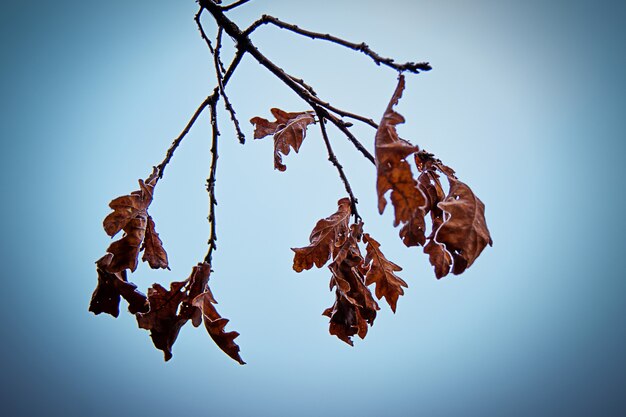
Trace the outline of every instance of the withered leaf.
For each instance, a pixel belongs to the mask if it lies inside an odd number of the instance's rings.
[[[277,120],[272,122],[260,117],[254,117],[249,121],[255,125],[254,138],[259,139],[269,135],[273,135],[274,141],[274,167],[280,171],[285,171],[286,167],[282,162],[282,155],[288,155],[291,148],[297,153],[306,135],[307,126],[315,122],[312,112],[308,111],[304,112],[286,112],[277,108],[272,108],[271,112]]]
[[[182,327],[190,317],[177,314],[180,305],[187,297],[187,293],[183,289],[185,286],[186,282],[175,282],[170,283],[170,291],[156,283],[148,290],[149,312],[137,314],[137,319],[139,327],[150,331],[150,335],[156,348],[163,351],[165,360],[168,361],[172,356],[171,349]]]
[[[167,254],[164,249],[161,239],[155,229],[155,224],[151,216],[147,215],[147,226],[145,232],[145,236],[141,250],[144,251],[142,259],[143,261],[147,261],[152,269],[156,269],[160,268],[165,269],[169,269]]]
[[[197,296],[193,301],[193,305],[202,310],[202,312],[205,326],[210,336],[221,350],[227,354],[227,355],[241,364],[245,364],[239,353],[240,349],[238,345],[233,340],[238,337],[239,333],[235,331],[225,332],[224,329],[229,320],[220,316],[214,306],[216,302],[209,290]]]
[[[210,290],[208,286],[209,277],[211,272],[211,265],[203,261],[193,268],[190,277],[189,276],[188,294],[187,298],[182,302],[180,312],[181,315],[190,318],[194,327],[198,327],[202,322],[202,314],[201,310],[193,305],[193,300],[198,296],[204,292],[208,292],[210,295]]]
[[[150,334],[155,346],[164,352],[165,360],[169,360],[172,356],[171,350],[181,328],[190,319],[196,328],[201,322],[201,310],[193,305],[193,299],[205,291],[209,291],[207,286],[211,268],[208,263],[200,263],[193,268],[192,272],[187,280],[180,282],[171,282],[169,290],[156,283],[148,291],[148,298],[149,310],[137,315],[138,324],[140,328],[150,330]]]
[[[338,201],[338,211],[326,218],[318,221],[310,236],[310,246],[299,248],[291,248],[295,253],[294,258],[293,269],[297,272],[310,269],[315,265],[320,269],[331,258],[338,248],[342,246],[349,233],[349,220],[351,212],[351,204],[349,198],[343,198]]]
[[[330,320],[329,332],[348,344],[353,345],[352,336],[357,335],[362,339],[366,336],[369,326],[373,325],[379,307],[365,283],[363,258],[358,247],[358,241],[362,232],[362,223],[350,226],[350,235],[344,239],[332,263],[328,266],[332,273],[330,285],[331,289],[335,288],[336,299],[334,305],[323,312]]]
[[[128,269],[135,272],[138,264],[138,256],[142,248],[146,250],[143,259],[148,261],[152,268],[167,268],[167,255],[163,249],[162,244],[154,228],[154,223],[148,214],[147,210],[152,201],[153,188],[156,183],[157,173],[156,169],[146,181],[139,180],[140,189],[128,195],[115,198],[109,205],[114,211],[104,219],[103,224],[105,231],[112,237],[121,230],[125,232],[122,238],[112,243],[107,250],[113,257],[106,268],[106,272],[115,273]],[[148,232],[149,242],[143,242]]]
[[[407,283],[394,273],[403,269],[394,263],[388,260],[380,250],[380,244],[367,233],[364,233],[363,240],[366,244],[366,257],[364,263],[370,267],[365,276],[365,285],[376,284],[375,294],[379,300],[384,296],[391,309],[395,314],[398,297],[405,293],[402,287],[408,287]]]
[[[420,209],[425,203],[424,197],[418,187],[406,158],[420,149],[398,136],[395,126],[405,121],[402,115],[392,109],[398,103],[404,88],[404,78],[401,74],[398,84],[380,123],[375,136],[375,155],[377,171],[377,190],[379,211],[382,215],[387,203],[385,196],[386,192],[391,191],[390,198],[395,210],[394,226],[411,221],[415,211]]]
[[[446,250],[444,245],[437,243],[433,238],[429,238],[428,243],[424,247],[424,252],[429,255],[429,261],[434,268],[436,278],[439,279],[447,275],[450,271],[452,260],[450,253]]]
[[[436,231],[435,238],[436,242],[443,244],[447,250],[452,255],[453,261],[452,273],[459,274],[469,268],[480,254],[487,244],[492,245],[492,240],[485,219],[485,207],[481,200],[477,197],[467,185],[450,175],[448,179],[450,184],[450,190],[445,200],[439,203],[438,207],[445,212],[443,224]]]
[[[147,300],[145,295],[137,290],[135,285],[127,281],[126,271],[115,273],[110,273],[106,271],[106,267],[112,258],[112,254],[107,254],[96,262],[96,267],[98,275],[98,284],[94,292],[90,303],[89,310],[95,314],[106,313],[116,317],[119,315],[119,308],[120,296],[124,298],[129,304],[129,311],[133,314],[140,312],[146,312],[148,308]]]

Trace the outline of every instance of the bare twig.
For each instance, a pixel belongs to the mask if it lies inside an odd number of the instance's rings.
[[[354,215],[357,223],[362,219],[357,210],[357,205],[358,201],[353,194],[352,189],[341,164],[339,162],[333,150],[326,130],[323,112],[320,108],[315,108],[319,121],[321,133],[327,149],[329,158],[328,159],[336,168],[347,192],[350,198],[352,215]]]
[[[239,0],[227,6],[225,6],[221,7],[221,10],[224,11],[232,10],[233,9],[250,1],[251,0]]]
[[[210,226],[210,237],[208,241],[208,251],[203,261],[211,265],[213,251],[217,249],[216,219],[215,212],[215,207],[217,203],[215,192],[216,173],[218,157],[218,139],[219,133],[217,119],[217,114],[216,105],[218,96],[214,96],[217,98],[209,103],[210,108],[212,137],[211,154],[212,158],[209,177],[207,178],[206,188],[209,194],[209,212],[208,219]]]
[[[312,107],[320,106],[341,116],[350,117],[368,124],[377,128],[377,124],[370,119],[347,112],[331,106],[317,97],[312,95],[307,89],[297,82],[292,77],[266,57],[254,46],[249,37],[245,35],[235,23],[228,19],[217,5],[209,0],[199,0],[200,5],[208,10],[214,17],[218,26],[223,27],[225,32],[236,41],[238,48],[248,53],[256,59],[261,65],[265,67],[282,81],[307,103]],[[374,163],[374,158],[352,134],[345,134],[349,139],[365,157]],[[335,116],[329,116],[328,119],[345,133],[348,132],[346,124]]]
[[[257,28],[265,24],[272,24],[280,28],[314,39],[319,39],[328,41],[348,48],[363,53],[368,56],[378,65],[382,64],[401,72],[407,71],[418,74],[421,71],[430,71],[432,68],[428,62],[418,63],[409,62],[402,64],[395,63],[393,59],[383,57],[371,50],[367,44],[363,43],[356,43],[350,42],[329,34],[324,34],[302,29],[295,25],[284,22],[272,16],[264,15],[243,32],[245,36],[248,36]]]
[[[213,100],[217,101],[218,90],[214,90],[214,92],[201,103],[179,136],[173,141],[170,147],[167,151],[164,159],[156,168],[158,171],[158,176],[154,187],[163,176],[164,170],[169,163],[178,147],[182,141],[189,132],[198,118],[206,108]],[[238,50],[233,59],[222,80],[222,85],[225,87],[243,57],[244,51]]]
[[[205,42],[210,52],[213,57],[215,54],[215,50],[212,45],[211,41],[208,38],[204,30],[203,26],[201,22],[201,15],[204,9],[203,10],[202,6],[196,14],[194,18],[195,21],[199,31],[200,31],[201,37]],[[225,71],[222,64],[221,69],[223,73]]]
[[[173,142],[168,150],[164,159],[158,166],[157,164],[158,176],[156,183],[155,181],[155,187],[157,181],[163,177],[163,175],[165,168],[170,161],[174,153],[184,138],[188,133],[195,122],[207,106],[212,102],[213,96],[209,96],[202,102],[193,115],[183,130],[177,138]]]
[[[223,30],[219,27],[216,39],[216,44],[215,51],[213,55],[214,59],[214,65],[220,94],[224,99],[225,107],[229,114],[235,128],[238,139],[241,144],[245,144],[245,136],[242,131],[236,115],[236,113],[225,91],[223,80],[222,70],[223,66],[220,59],[221,42]]]

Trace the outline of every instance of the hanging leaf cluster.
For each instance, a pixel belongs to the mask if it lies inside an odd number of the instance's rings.
[[[190,321],[195,328],[202,324],[216,345],[233,360],[244,365],[235,340],[240,334],[224,330],[229,320],[222,317],[214,307],[217,303],[209,286],[212,256],[216,247],[216,180],[219,136],[216,105],[222,99],[241,143],[246,142],[235,111],[226,93],[226,86],[245,54],[249,55],[301,98],[310,110],[293,112],[272,108],[273,121],[258,116],[249,120],[254,126],[253,139],[273,138],[273,166],[283,173],[287,167],[282,159],[292,151],[299,152],[311,126],[318,126],[328,153],[328,158],[337,171],[348,195],[339,199],[335,213],[318,221],[311,232],[308,246],[294,248],[293,270],[298,272],[327,266],[330,277],[329,287],[334,294],[334,303],[322,312],[329,320],[329,333],[352,346],[354,335],[364,339],[373,324],[380,309],[379,301],[384,299],[394,313],[409,284],[397,274],[403,269],[383,255],[380,243],[364,230],[364,222],[357,209],[357,202],[344,169],[334,152],[327,125],[333,126],[354,145],[357,151],[374,164],[376,172],[375,189],[380,215],[390,202],[393,209],[393,227],[399,227],[399,237],[406,247],[422,247],[438,279],[450,274],[461,274],[473,264],[492,239],[485,220],[485,206],[469,187],[458,179],[454,170],[426,151],[399,136],[395,126],[406,121],[395,109],[405,88],[404,72],[417,74],[432,69],[428,63],[398,63],[375,52],[364,43],[354,43],[328,34],[312,32],[265,14],[243,31],[228,17],[226,12],[249,2],[238,1],[226,6],[215,0],[198,0],[200,7],[195,20],[212,57],[217,84],[212,93],[200,104],[187,125],[168,150],[164,159],[145,180],[139,180],[139,189],[109,202],[111,210],[102,223],[107,236],[116,238],[96,262],[97,284],[88,309],[96,315],[103,313],[118,317],[122,298],[127,303],[129,312],[135,316],[139,327],[148,331],[155,347],[163,352],[166,361],[172,358],[172,349],[182,327]],[[140,257],[152,269],[170,269],[167,255],[152,216],[148,213],[157,185],[176,150],[205,109],[210,110],[212,139],[211,160],[208,180],[210,237],[207,256],[193,268],[187,279],[171,281],[168,288],[156,282],[144,294],[127,278],[138,269]],[[317,96],[315,90],[301,79],[287,73],[264,55],[251,40],[252,33],[264,25],[272,25],[309,38],[327,41],[366,55],[376,63],[393,69],[399,73],[398,84],[380,122],[336,107]],[[361,122],[374,128],[374,156],[351,132],[352,123],[345,119]],[[236,51],[229,66],[223,65],[221,51],[223,33],[234,42]],[[207,36],[200,17],[206,11],[214,18],[218,31],[213,43]]]

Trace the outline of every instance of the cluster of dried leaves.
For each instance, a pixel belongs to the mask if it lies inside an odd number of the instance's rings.
[[[402,225],[399,234],[405,246],[422,246],[434,268],[436,277],[441,278],[449,273],[460,274],[470,267],[486,246],[492,242],[485,220],[484,205],[466,184],[458,180],[454,171],[430,154],[398,136],[396,125],[405,122],[404,118],[393,109],[401,97],[405,83],[402,75],[375,135],[375,156],[377,175],[378,208],[382,215],[387,204],[387,192],[394,208],[394,226]],[[330,333],[351,345],[354,334],[364,338],[373,322],[379,307],[367,286],[374,284],[377,299],[384,298],[395,313],[399,296],[403,295],[407,283],[396,275],[402,268],[387,259],[380,250],[380,244],[364,231],[362,221],[350,224],[352,202],[348,197],[338,201],[338,211],[317,223],[311,234],[309,246],[294,249],[293,269],[297,272],[323,266],[330,260],[329,268],[331,272],[330,288],[335,290],[335,304],[322,313],[330,318]],[[275,169],[286,170],[279,153],[288,154],[291,146],[297,153],[305,137],[307,126],[315,121],[310,112],[289,113],[278,109],[271,109],[277,120],[273,122],[257,117],[250,120],[256,127],[254,135],[257,139],[270,135],[274,137]],[[439,174],[446,176],[450,188],[446,195]],[[415,177],[408,159],[412,155],[419,174]],[[430,233],[427,237],[426,219],[430,215]],[[361,255],[360,242],[365,243],[366,256]]]
[[[239,348],[233,340],[238,336],[238,332],[225,332],[224,328],[228,320],[220,316],[215,307],[216,302],[208,285],[211,267],[208,263],[200,263],[192,269],[190,276],[183,281],[172,281],[169,290],[156,283],[149,289],[147,296],[137,290],[137,286],[127,280],[127,270],[134,272],[138,265],[139,252],[143,251],[142,259],[153,269],[169,269],[167,255],[155,227],[154,221],[147,211],[152,201],[154,187],[159,178],[156,168],[146,181],[139,180],[140,189],[127,195],[116,198],[109,205],[113,211],[104,219],[103,226],[107,234],[112,237],[123,231],[123,236],[108,247],[105,255],[96,262],[98,284],[92,296],[89,310],[95,314],[107,313],[115,317],[119,316],[119,305],[121,298],[127,300],[129,312],[136,316],[139,327],[150,331],[150,335],[156,348],[162,350],[166,361],[172,357],[172,347],[183,325],[190,320],[195,328],[203,322],[209,334],[216,344],[229,356],[243,365],[244,363],[239,354]]]
[[[357,211],[357,203],[343,168],[334,154],[325,125],[327,121],[344,134],[366,158],[375,164],[377,172],[376,186],[379,212],[383,213],[389,198],[394,210],[394,227],[400,226],[399,236],[406,246],[422,246],[438,278],[463,272],[471,266],[486,246],[492,242],[485,220],[484,205],[466,184],[457,179],[454,171],[432,155],[398,136],[396,126],[405,120],[394,108],[404,91],[404,76],[400,75],[398,84],[379,125],[367,118],[339,109],[320,99],[312,88],[299,78],[291,76],[268,59],[254,45],[248,36],[262,25],[271,24],[303,36],[328,41],[365,54],[377,64],[392,68],[401,74],[406,71],[416,73],[432,69],[428,63],[397,63],[374,52],[364,43],[349,42],[331,35],[313,32],[266,15],[243,31],[224,13],[249,1],[241,0],[226,6],[215,0],[198,0],[200,7],[195,20],[213,58],[218,85],[198,108],[181,134],[168,150],[165,158],[145,181],[139,180],[139,190],[110,201],[111,212],[103,221],[104,230],[111,238],[123,231],[123,236],[110,244],[104,256],[96,262],[98,284],[92,296],[89,310],[96,314],[105,313],[118,317],[121,298],[127,301],[130,313],[136,316],[139,327],[148,330],[155,346],[164,352],[165,361],[172,357],[172,347],[182,327],[190,320],[196,328],[203,322],[211,338],[231,358],[243,365],[235,339],[239,333],[224,331],[228,320],[220,316],[215,307],[216,302],[208,285],[211,268],[211,255],[215,247],[215,183],[218,129],[216,103],[222,97],[242,144],[245,140],[233,108],[225,92],[225,86],[244,55],[248,54],[302,98],[312,111],[288,112],[276,108],[270,109],[275,121],[252,117],[255,140],[273,136],[275,170],[286,171],[283,156],[299,151],[311,124],[318,124],[332,163],[338,171],[349,197],[339,199],[337,212],[317,222],[309,238],[309,246],[294,249],[293,269],[297,272],[327,265],[331,273],[330,288],[335,294],[334,304],[322,313],[330,319],[330,333],[352,346],[354,336],[365,337],[380,308],[376,300],[384,298],[395,314],[398,300],[408,286],[396,273],[403,269],[386,258],[376,240],[363,230],[364,223]],[[153,269],[169,269],[168,257],[148,210],[157,183],[176,149],[205,108],[210,109],[212,134],[211,171],[207,184],[210,200],[211,233],[208,256],[192,270],[187,280],[170,282],[169,289],[155,283],[144,296],[127,277],[138,268],[139,257]],[[374,157],[348,130],[352,123],[344,121],[344,117],[359,121],[376,128]],[[225,32],[235,43],[236,54],[228,68],[224,67],[220,57],[221,40]],[[203,29],[200,17],[205,9],[215,18],[218,29],[214,48]],[[448,190],[444,191],[443,177]],[[373,285],[375,298],[370,289]]]

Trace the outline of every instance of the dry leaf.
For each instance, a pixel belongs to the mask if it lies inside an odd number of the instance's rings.
[[[277,120],[272,122],[260,117],[254,117],[249,121],[255,125],[254,138],[259,139],[269,135],[273,135],[274,141],[274,168],[284,172],[287,168],[282,162],[282,158],[281,154],[288,155],[291,148],[297,153],[306,135],[307,126],[315,122],[312,112],[286,112],[277,108],[272,108],[271,112]]]
[[[139,180],[140,190],[135,191],[128,195],[119,197],[113,200],[109,205],[114,211],[104,219],[103,226],[108,235],[113,236],[123,229],[124,233],[122,238],[112,243],[106,251],[113,255],[105,270],[110,273],[116,273],[128,269],[135,272],[138,262],[138,256],[141,249],[145,248],[143,260],[147,260],[152,268],[167,268],[167,255],[162,247],[162,243],[154,229],[154,223],[148,214],[147,210],[152,201],[152,195],[157,176],[156,169],[146,181]],[[149,241],[144,243],[147,232]]]
[[[155,229],[155,224],[151,216],[147,215],[147,225],[145,233],[145,237],[141,249],[144,251],[142,259],[143,261],[147,261],[152,269],[156,269],[160,268],[169,270],[167,254],[164,249],[161,239]]]
[[[403,269],[394,263],[388,260],[380,250],[380,244],[368,234],[364,233],[363,240],[366,244],[366,257],[364,263],[370,267],[365,276],[365,285],[376,284],[375,294],[379,300],[384,296],[391,309],[395,314],[398,297],[404,294],[403,287],[408,287],[407,283],[394,273]]]
[[[345,239],[337,252],[333,261],[329,266],[332,273],[330,288],[335,288],[336,299],[334,305],[323,312],[330,320],[329,332],[348,344],[353,345],[352,336],[357,335],[362,339],[366,336],[369,326],[373,325],[379,307],[365,283],[364,270],[364,261],[358,246],[358,241],[362,233],[362,223],[351,225],[349,236]]]
[[[154,284],[148,291],[149,312],[136,314],[139,327],[150,331],[150,335],[156,348],[163,351],[165,360],[168,361],[172,356],[171,349],[177,337],[180,330],[190,317],[177,314],[181,303],[189,297],[184,289],[186,282],[171,282],[169,291],[158,284]]]
[[[220,316],[214,306],[216,302],[210,291],[201,294],[193,300],[193,305],[201,309],[205,326],[210,336],[221,350],[225,352],[227,355],[241,364],[245,364],[239,353],[240,349],[238,345],[233,340],[238,337],[239,333],[235,331],[225,332],[224,329],[229,320]]]
[[[133,314],[140,312],[147,312],[148,306],[146,296],[137,290],[135,285],[127,281],[126,271],[115,273],[110,273],[105,270],[112,257],[112,254],[107,254],[96,262],[98,277],[98,285],[93,293],[89,308],[90,311],[97,315],[101,313],[106,313],[118,318],[120,297],[123,297],[129,304],[129,311]]]
[[[444,201],[439,203],[438,207],[445,212],[443,224],[436,230],[435,239],[438,243],[444,244],[453,259],[452,273],[459,274],[469,268],[480,254],[487,244],[492,245],[492,240],[486,224],[484,212],[485,207],[481,200],[477,197],[467,185],[452,176],[448,176],[450,190]]]
[[[349,233],[349,220],[351,212],[351,204],[349,198],[343,198],[338,201],[338,208],[337,212],[327,218],[318,221],[310,236],[310,245],[302,248],[291,248],[295,253],[294,258],[293,269],[297,272],[310,269],[315,265],[320,269],[331,258],[337,249],[343,244]]]
[[[414,213],[426,203],[424,197],[418,188],[408,163],[406,157],[418,151],[419,148],[400,138],[397,133],[395,126],[405,121],[401,115],[392,109],[398,103],[404,88],[404,77],[400,75],[398,85],[385,112],[377,130],[375,138],[375,152],[377,172],[378,211],[382,214],[387,204],[385,197],[386,191],[391,191],[390,198],[395,210],[394,226],[411,221]]]

